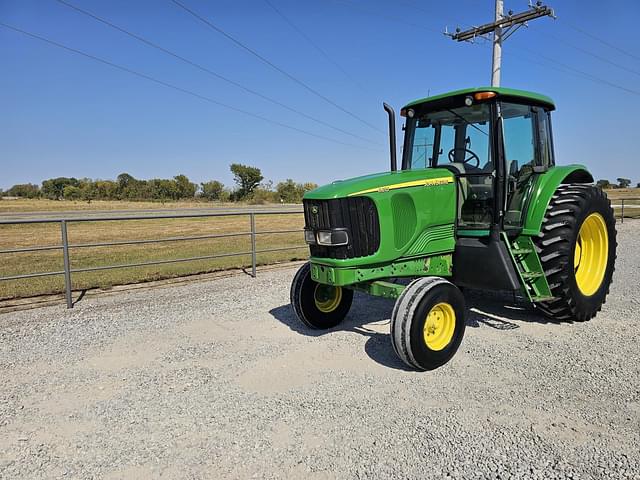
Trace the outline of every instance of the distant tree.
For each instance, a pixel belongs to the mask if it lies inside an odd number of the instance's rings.
[[[319,187],[318,186],[316,183],[310,182],[308,182],[303,184],[303,189],[305,192],[305,193],[307,192],[315,189]]]
[[[276,187],[276,190],[281,200],[287,203],[295,203],[300,202],[304,193],[302,185],[296,183],[291,179],[287,179],[283,182],[279,182]]]
[[[234,195],[236,199],[241,200],[249,197],[263,179],[263,177],[259,168],[238,164],[231,164],[230,169],[234,176],[234,179],[238,187]]]
[[[36,198],[40,196],[40,189],[38,185],[29,183],[25,184],[18,184],[11,187],[4,195],[26,198]]]
[[[638,184],[637,182],[636,188],[640,188],[640,181]]]
[[[81,191],[80,187],[75,186],[71,185],[66,185],[63,190],[63,198],[66,200],[78,200],[82,197],[81,196],[82,191]]]
[[[279,197],[283,202],[290,203],[300,203],[305,192],[315,189],[317,184],[308,182],[303,184],[294,182],[292,179],[288,179],[283,182],[278,183],[276,187]]]
[[[174,179],[176,186],[176,191],[179,198],[193,198],[197,190],[197,184],[190,182],[187,176],[181,174],[174,177]]]
[[[114,200],[118,198],[118,183],[110,180],[94,180],[93,185],[94,199],[109,200]]]
[[[221,200],[221,196],[223,196],[224,189],[224,185],[219,181],[215,180],[210,181],[201,183],[201,191],[200,196],[208,200]]]
[[[118,185],[118,187],[121,191],[124,190],[130,185],[136,181],[134,177],[127,173],[122,173],[117,176],[117,177],[116,181]]]
[[[79,181],[76,178],[58,177],[57,178],[49,179],[42,182],[41,194],[45,197],[54,200],[59,200],[64,197],[64,188],[67,186],[72,186],[76,187],[79,185]]]
[[[617,180],[619,188],[628,188],[631,183],[631,181],[630,179],[622,178],[617,178]]]
[[[158,200],[176,200],[179,198],[179,194],[176,182],[170,179],[152,179],[147,182],[147,184],[151,197],[145,197],[144,191],[140,189],[141,196],[136,198],[152,198]]]
[[[607,189],[611,188],[611,184],[609,180],[603,179],[601,179],[597,181],[596,185],[601,188],[603,189]]]

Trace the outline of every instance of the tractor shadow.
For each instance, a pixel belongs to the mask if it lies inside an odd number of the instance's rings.
[[[341,324],[333,328],[325,330],[314,330],[303,325],[298,319],[289,304],[276,307],[269,311],[272,316],[295,332],[305,336],[318,337],[340,331],[351,332],[368,337],[364,347],[365,353],[374,361],[388,368],[406,371],[414,371],[399,360],[392,347],[388,331],[390,324],[390,319],[394,304],[393,300],[356,293],[350,312]],[[550,323],[544,317],[525,302],[514,299],[512,295],[481,291],[465,290],[465,297],[467,308],[466,327],[471,328],[489,327],[498,330],[514,330],[520,328],[517,322],[538,323]],[[385,329],[384,333],[376,330],[381,327]]]

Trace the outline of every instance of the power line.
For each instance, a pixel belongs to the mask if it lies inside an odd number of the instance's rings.
[[[492,78],[491,85],[496,87],[500,85],[502,54],[502,43],[514,32],[531,20],[547,16],[555,17],[553,10],[549,7],[542,5],[542,1],[537,1],[535,5],[530,4],[529,10],[514,14],[511,10],[503,16],[503,0],[495,0],[495,21],[463,31],[456,29],[455,33],[451,34],[444,32],[456,41],[472,41],[476,38],[492,33],[493,39]]]
[[[563,63],[534,50],[520,46],[518,48],[529,52],[547,61],[560,66],[571,72],[589,80],[621,90],[631,94],[640,96],[640,91],[631,89],[594,75]]]
[[[332,129],[347,135],[363,140],[368,143],[377,144],[382,144],[335,126],[329,123],[305,113],[301,111],[243,85],[231,79],[171,51],[141,36],[131,32],[105,19],[72,4],[64,0],[55,0],[59,3],[80,13],[104,24],[136,40],[194,67],[208,74],[228,83],[249,93],[304,117]]]
[[[264,2],[294,30],[322,55],[326,60],[332,64],[361,91],[366,91],[366,89],[356,80],[337,62],[323,49],[315,42],[300,28],[269,0],[264,0]]]
[[[311,87],[306,83],[296,77],[278,66],[257,52],[205,18],[183,4],[177,0],[170,0],[176,5],[203,23],[224,36],[235,44],[260,60],[264,63],[304,88],[316,96],[355,119],[377,131],[382,132],[380,129],[349,110],[341,106],[332,100]]]
[[[555,35],[551,34],[547,34],[548,36],[565,45],[573,49],[588,55],[610,65],[611,65],[628,72],[640,76],[640,71],[630,68],[626,66],[613,61],[605,57],[592,52],[592,51],[586,49],[573,44]]]
[[[519,48],[527,51],[566,70],[561,70],[552,66],[531,60],[527,60],[547,68],[554,69],[566,73],[570,73],[579,77],[629,93],[633,95],[640,95],[640,91],[634,90],[573,67],[531,49],[513,44],[514,48]],[[388,20],[397,22],[417,28],[434,31],[428,27],[405,21],[396,17],[391,17],[369,10],[363,9],[349,0],[334,0],[334,2],[338,2],[349,5],[355,9],[372,15],[381,16]],[[488,45],[478,43],[477,45],[483,47],[488,47]],[[485,37],[476,37],[480,39]],[[616,46],[611,45],[613,49]],[[517,59],[518,57],[513,57]]]
[[[636,60],[640,61],[640,57],[620,47],[613,44],[608,41],[601,38],[583,29],[564,20],[563,22],[568,26],[574,30],[615,50]]]
[[[348,143],[318,134],[290,125],[244,110],[197,93],[158,79],[151,76],[123,66],[71,47],[62,44],[50,39],[27,31],[0,21],[0,26],[65,50],[82,56],[111,67],[185,94],[230,110],[285,128],[317,138],[328,141],[357,148],[368,148]]]
[[[387,15],[375,10],[364,8],[359,4],[348,0],[334,0],[334,2],[343,4],[348,6],[353,9],[369,15],[383,18],[388,21],[392,21],[398,23],[410,26],[418,29],[430,31],[431,32],[440,34],[441,32],[433,28],[423,25],[407,21],[401,18]]]

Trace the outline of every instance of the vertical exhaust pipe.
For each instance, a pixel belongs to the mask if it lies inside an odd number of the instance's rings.
[[[396,137],[395,114],[394,109],[388,104],[383,102],[383,109],[387,112],[389,119],[389,130],[390,152],[390,161],[391,171],[397,171],[396,144]]]

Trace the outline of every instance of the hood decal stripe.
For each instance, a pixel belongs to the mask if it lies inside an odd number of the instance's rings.
[[[397,189],[420,186],[425,186],[446,185],[454,182],[453,177],[438,177],[440,178],[425,179],[388,185],[373,188],[351,193],[347,196],[352,196],[370,193],[384,192]]]

